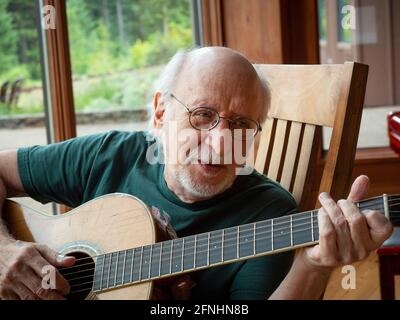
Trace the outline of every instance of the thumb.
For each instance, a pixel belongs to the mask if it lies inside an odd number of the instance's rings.
[[[368,176],[364,175],[361,175],[356,178],[351,187],[351,189],[347,199],[354,202],[362,199],[365,198],[368,192],[369,186],[369,180]]]
[[[57,252],[44,245],[37,245],[38,250],[44,258],[54,266],[59,267],[68,267],[72,266],[75,262],[75,257],[71,256],[67,256],[60,254]]]

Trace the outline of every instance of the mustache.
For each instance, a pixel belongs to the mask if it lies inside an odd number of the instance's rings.
[[[226,159],[222,156],[217,153],[211,148],[205,148],[199,147],[201,148],[197,148],[190,150],[189,154],[188,154],[184,164],[198,164],[199,162],[203,164],[214,164],[219,165],[230,164],[233,162],[227,163],[223,162],[228,159]]]

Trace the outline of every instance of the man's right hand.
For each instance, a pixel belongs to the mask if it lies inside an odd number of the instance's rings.
[[[43,267],[50,265],[57,267],[67,267],[72,266],[75,262],[75,258],[68,256],[61,256],[56,252],[44,245],[19,241],[11,239],[0,240],[0,299],[49,299],[54,300],[65,299],[64,296],[69,293],[70,288],[68,283],[56,269],[55,284],[55,289],[45,289],[42,285],[42,280],[44,275],[42,272]]]

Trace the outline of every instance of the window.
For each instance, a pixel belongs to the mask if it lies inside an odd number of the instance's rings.
[[[44,101],[40,57],[39,36],[36,17],[31,14],[38,12],[35,1],[12,0],[1,0],[0,5],[0,98],[0,149],[47,143],[44,116]],[[14,139],[9,139],[10,135]]]
[[[326,0],[318,0],[318,11],[319,31],[319,37],[320,41],[326,41],[327,39],[327,17]]]
[[[142,130],[147,128],[148,104],[152,99],[152,85],[169,59],[180,49],[192,47],[193,41],[191,0],[168,0],[164,1],[152,0],[105,0],[95,1],[67,0],[68,25],[73,78],[74,100],[77,122],[78,136],[112,129],[123,130]]]
[[[326,20],[326,43],[320,43],[320,51],[321,63],[343,63],[347,61],[355,61],[369,65],[369,72],[365,102],[358,143],[358,148],[385,147],[389,146],[387,131],[387,114],[392,111],[400,111],[400,52],[398,44],[400,37],[400,2],[387,0],[354,1],[350,0],[318,0],[320,16],[319,21],[319,29],[325,29]],[[343,28],[342,21],[346,14],[351,19],[355,19],[349,28]],[[329,129],[324,130],[324,149],[328,148],[330,133]],[[356,15],[351,16],[350,9],[342,13],[342,8],[349,4]],[[321,12],[326,10],[326,18],[322,18]]]
[[[38,25],[38,7],[36,1],[14,0],[0,0],[0,149],[16,148],[38,144],[42,145],[48,143],[45,112],[45,103],[42,78],[40,49],[41,43]],[[52,205],[43,206],[39,203],[27,198],[18,198],[17,200],[42,211],[52,213]]]
[[[338,29],[337,27],[338,35],[338,42],[345,43],[351,43],[352,41],[352,32],[351,28],[348,28],[343,26],[342,21],[346,13],[342,12],[343,8],[348,5],[351,5],[351,1],[347,0],[338,0],[336,1],[337,5],[337,21]],[[346,9],[345,12],[347,12]]]

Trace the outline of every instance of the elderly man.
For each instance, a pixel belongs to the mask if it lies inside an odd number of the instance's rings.
[[[0,152],[0,205],[6,197],[27,195],[43,203],[53,201],[76,207],[89,200],[108,193],[122,192],[134,195],[169,218],[178,236],[185,236],[294,213],[298,209],[291,195],[275,182],[256,172],[243,173],[244,163],[232,158],[238,149],[250,153],[252,140],[261,129],[260,123],[266,118],[267,98],[264,84],[250,62],[237,52],[226,48],[210,47],[177,54],[167,66],[158,83],[153,102],[152,134],[141,132],[113,132],[77,138],[58,144],[5,151]],[[192,298],[273,299],[313,299],[321,297],[333,267],[363,259],[391,235],[392,226],[380,212],[371,211],[361,214],[353,202],[367,195],[368,178],[362,175],[354,183],[347,199],[336,202],[326,193],[320,195],[321,209],[318,216],[320,240],[319,244],[299,251],[294,260],[291,252],[261,257],[194,272],[190,275],[196,284],[192,291]],[[0,298],[61,299],[70,290],[65,280],[58,274],[56,290],[41,289],[41,268],[48,263],[58,267],[73,265],[73,257],[61,257],[45,246],[15,241],[8,233],[5,227],[0,227]],[[153,135],[163,144],[154,144]]]

